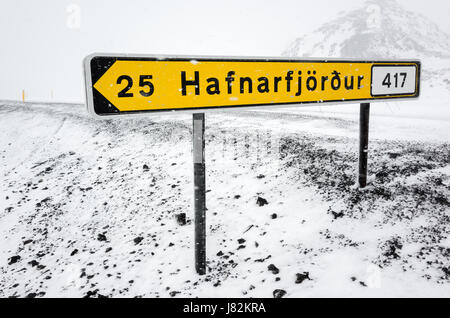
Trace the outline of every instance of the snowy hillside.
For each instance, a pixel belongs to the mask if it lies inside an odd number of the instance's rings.
[[[384,0],[380,1],[367,1],[359,8],[349,12],[342,12],[337,18],[330,21],[311,33],[298,38],[290,44],[288,48],[282,54],[286,56],[321,57],[374,58],[408,58],[421,59],[424,64],[423,71],[425,79],[432,79],[434,86],[439,85],[443,86],[450,90],[450,36],[444,32],[433,22],[418,13],[412,12],[401,6],[394,0]],[[443,78],[447,81],[442,82]]]
[[[295,40],[289,48],[283,54],[287,56],[306,56],[343,57],[370,58],[381,58],[392,57],[415,58],[430,57],[450,59],[450,36],[442,31],[431,21],[417,13],[411,12],[401,6],[394,0],[379,0],[377,1],[367,1],[359,8],[349,12],[343,12],[335,19],[322,26],[314,32]]]
[[[87,116],[84,105],[0,103],[0,107],[1,140],[0,235],[0,296],[42,297],[59,296],[99,297],[104,296],[180,297],[187,296],[223,297],[384,296],[448,296],[450,279],[450,153],[449,136],[443,132],[446,121],[412,119],[387,121],[375,119],[371,124],[369,167],[371,185],[364,192],[355,188],[358,117],[345,119],[301,114],[269,114],[265,112],[231,112],[206,116],[207,218],[207,253],[209,272],[202,278],[195,274],[193,254],[193,213],[192,198],[191,115],[160,116],[135,120],[96,121]]]

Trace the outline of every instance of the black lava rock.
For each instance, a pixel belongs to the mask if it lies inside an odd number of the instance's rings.
[[[392,239],[387,241],[386,244],[386,249],[387,249],[383,255],[387,257],[387,258],[396,259],[400,258],[399,251],[400,250],[402,249],[403,245],[398,238],[394,238]]]
[[[101,234],[102,233],[98,234],[97,240],[98,239],[100,241],[106,241],[107,239],[105,234]]]
[[[275,275],[279,273],[279,269],[273,264],[269,264],[271,265],[268,265],[268,270],[272,272]]]
[[[344,213],[342,211],[340,212],[331,211],[332,215],[333,215],[334,219],[340,218],[344,216]]]
[[[33,260],[27,263],[33,267],[40,265],[38,264],[40,263],[35,260]]]
[[[272,219],[276,219],[277,218],[277,214],[275,213],[274,212],[271,216]]]
[[[82,297],[87,298],[95,297],[97,294],[98,290],[90,290]]]
[[[175,215],[177,223],[181,226],[182,226],[186,224],[186,213],[180,213]]]
[[[263,198],[258,196],[256,203],[259,207],[260,205],[260,207],[268,204],[268,201],[267,200]]]
[[[304,272],[302,273],[297,273],[296,275],[296,279],[295,283],[298,284],[302,283],[305,279],[311,280],[309,276],[309,272]]]
[[[282,289],[275,289],[273,292],[273,297],[276,298],[281,298],[286,295],[286,291]]]
[[[173,297],[180,293],[179,291],[172,291],[168,294],[172,297]]]
[[[135,240],[133,240],[136,245],[140,243],[144,238],[140,236],[135,238],[133,239]]]
[[[14,256],[12,256],[12,257],[7,260],[9,260],[8,265],[11,265],[19,261],[22,258],[18,255]]]
[[[71,253],[70,256],[73,256],[78,253],[78,249],[74,249]]]
[[[149,169],[149,168],[145,163],[143,166],[143,170],[146,171],[150,170]]]
[[[241,244],[243,244],[246,240],[242,238],[240,238],[239,240],[238,238],[238,243]]]

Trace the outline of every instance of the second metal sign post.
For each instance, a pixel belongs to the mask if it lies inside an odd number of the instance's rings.
[[[206,190],[205,156],[205,140],[204,136],[205,128],[205,117],[204,113],[193,113],[193,149],[194,191],[195,237],[195,266],[197,273],[201,275],[206,273]]]

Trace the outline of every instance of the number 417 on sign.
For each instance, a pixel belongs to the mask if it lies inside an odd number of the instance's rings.
[[[400,95],[404,94],[406,95],[414,93],[416,88],[416,83],[417,69],[415,66],[407,65],[374,65],[372,68],[372,81],[371,94],[372,96],[387,95]]]

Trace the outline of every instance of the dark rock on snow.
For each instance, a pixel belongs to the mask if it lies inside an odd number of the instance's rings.
[[[175,215],[177,223],[181,226],[182,226],[186,224],[186,213],[180,213]]]
[[[179,291],[172,291],[168,294],[172,297],[173,297],[180,293]]]
[[[342,211],[340,212],[331,211],[332,215],[333,215],[334,219],[340,218],[344,216],[344,213]]]
[[[276,275],[277,274],[279,273],[279,269],[273,264],[269,264],[271,265],[268,265],[268,270],[272,272],[272,273]]]
[[[100,241],[106,241],[107,239],[105,234],[101,234],[102,233],[98,234],[97,240],[98,239]]]
[[[296,279],[295,283],[297,284],[301,284],[304,280],[311,280],[309,276],[309,272],[304,272],[302,273],[297,273],[296,275]]]
[[[10,258],[9,259],[8,265],[11,265],[19,261],[22,258],[18,255],[14,255],[16,256],[13,256]]]
[[[133,239],[135,240],[133,240],[136,245],[140,243],[144,238],[140,236],[137,237]]]
[[[267,200],[263,198],[258,196],[256,203],[259,207],[260,205],[260,207],[268,204],[268,201]]]
[[[273,292],[273,297],[276,298],[281,298],[286,295],[286,291],[282,289],[275,289]]]
[[[35,260],[33,260],[27,263],[33,267],[40,265],[38,264],[40,263]]]

